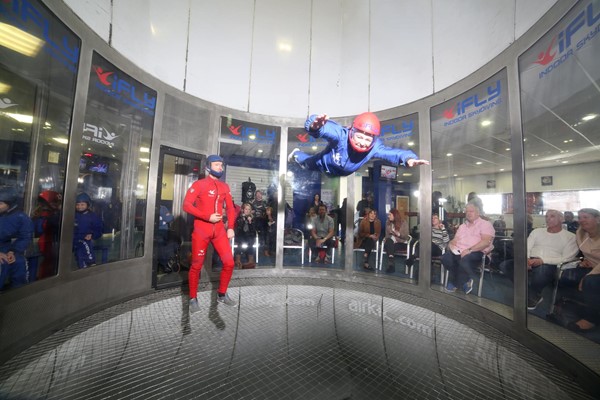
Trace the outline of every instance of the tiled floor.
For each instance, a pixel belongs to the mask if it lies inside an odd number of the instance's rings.
[[[479,322],[463,316],[455,320],[423,307],[423,301],[398,292],[350,283],[315,279],[282,280],[261,278],[235,282],[247,286],[231,287],[229,293],[241,303],[237,309],[217,304],[210,284],[204,284],[199,295],[201,312],[189,316],[186,297],[179,289],[168,289],[109,308],[76,323],[42,341],[0,367],[0,399],[370,399],[585,399],[590,398],[562,373],[513,340]]]

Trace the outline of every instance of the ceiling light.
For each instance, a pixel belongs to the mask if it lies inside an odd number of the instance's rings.
[[[251,140],[252,140],[256,139],[256,135],[255,134],[251,134],[247,137]]]
[[[565,164],[570,162],[567,160],[563,160],[561,163]]]
[[[148,158],[141,158],[139,159],[141,162],[148,163],[150,162],[150,159]]]
[[[317,150],[317,146],[315,145],[314,145],[310,148],[313,150]]]
[[[292,50],[292,46],[290,43],[281,41],[278,43],[278,47],[279,51],[284,52],[290,53]]]
[[[263,153],[263,149],[258,149],[257,152],[259,153]]]
[[[8,93],[10,91],[11,87],[11,85],[1,82],[0,83],[0,93]]]
[[[505,169],[503,168],[502,167],[499,171],[503,172]]]
[[[140,147],[140,152],[145,153],[149,153],[150,151],[151,150],[147,147]]]
[[[489,120],[484,120],[481,122],[481,126],[483,126],[483,127],[491,125],[492,122]]]
[[[448,157],[450,157],[454,154],[450,153],[447,153],[446,156]]]
[[[476,165],[481,165],[482,163],[483,162],[480,161],[476,162]]]
[[[512,150],[509,148],[504,149],[507,151],[508,151]]]
[[[597,117],[599,115],[595,114],[591,114],[584,116],[582,119],[582,121],[588,121],[593,119]]]
[[[410,141],[412,142],[408,142],[407,144],[409,147],[414,146],[414,142]]]
[[[33,118],[31,115],[27,115],[14,113],[4,113],[4,115],[8,116],[18,121],[18,122],[32,124],[33,120]]]
[[[4,23],[0,23],[0,45],[1,45],[26,56],[33,57],[37,54],[43,45],[44,41],[14,26]]]
[[[64,144],[68,144],[68,139],[66,138],[57,137],[53,138],[53,140],[59,143]]]
[[[402,173],[402,177],[403,176],[407,177],[412,176],[412,173]]]

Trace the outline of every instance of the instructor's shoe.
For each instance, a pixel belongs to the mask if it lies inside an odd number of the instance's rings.
[[[231,307],[235,307],[237,306],[237,302],[229,297],[230,296],[226,293],[225,295],[221,295],[217,294],[217,301]]]
[[[198,302],[197,298],[191,298],[189,302],[189,310],[192,314],[200,311],[199,303]]]

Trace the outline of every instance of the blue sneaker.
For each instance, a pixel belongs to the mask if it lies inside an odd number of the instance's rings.
[[[473,288],[473,279],[469,279],[463,286],[463,291],[466,293],[464,294],[469,294],[472,292]]]
[[[288,163],[295,162],[297,162],[296,157],[296,153],[300,151],[300,149],[298,148],[294,148],[288,156]]]
[[[456,291],[457,289],[455,285],[450,282],[448,282],[447,286],[444,288],[446,292],[452,293]]]

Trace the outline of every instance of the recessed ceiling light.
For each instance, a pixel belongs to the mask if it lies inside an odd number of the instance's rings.
[[[484,120],[481,122],[481,126],[483,126],[483,127],[491,125],[492,122],[489,120]]]
[[[584,121],[588,121],[593,119],[597,117],[599,115],[595,114],[590,114],[585,116],[581,119]]]
[[[480,161],[476,162],[476,165],[481,165],[482,163],[483,162]]]
[[[263,149],[258,149],[257,152],[259,153],[263,153]]]
[[[505,170],[506,169],[502,168],[500,170],[501,172]]]
[[[402,173],[402,177],[403,176],[407,177],[412,176],[412,173]]]
[[[448,157],[450,157],[454,154],[450,153],[447,153],[446,156]]]
[[[407,145],[410,146],[414,146],[414,142],[410,141],[412,142],[408,142]]]

